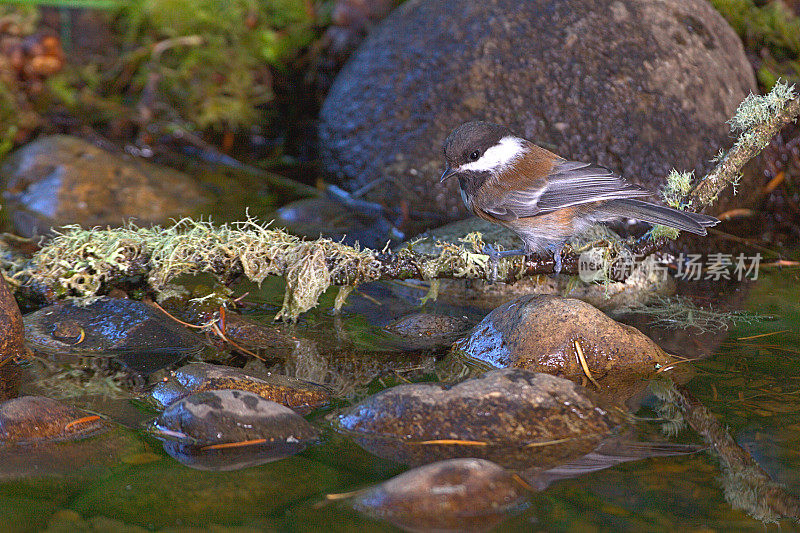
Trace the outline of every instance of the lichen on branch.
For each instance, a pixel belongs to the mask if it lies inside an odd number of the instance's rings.
[[[735,115],[729,122],[732,131],[741,131],[738,139],[729,151],[717,157],[718,161],[716,167],[701,180],[694,188],[687,199],[686,208],[697,209],[712,204],[722,190],[729,185],[735,187],[738,183],[743,166],[764,149],[783,126],[797,119],[800,114],[800,101],[793,85],[789,85],[779,80],[767,95],[749,95],[740,105]]]

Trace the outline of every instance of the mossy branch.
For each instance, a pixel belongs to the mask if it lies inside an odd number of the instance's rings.
[[[351,287],[368,281],[409,279],[432,280],[446,278],[490,279],[493,274],[487,256],[474,251],[480,244],[475,241],[465,244],[439,243],[439,255],[417,253],[411,248],[395,251],[361,249],[323,238],[307,241],[284,231],[259,224],[251,219],[238,223],[215,226],[209,222],[184,219],[169,227],[140,228],[132,225],[123,228],[86,230],[76,226],[68,227],[38,251],[27,265],[6,263],[4,267],[11,279],[49,300],[64,296],[91,297],[107,293],[112,287],[138,284],[159,294],[178,276],[210,273],[226,284],[242,277],[259,284],[269,276],[283,276],[286,280],[286,291],[282,309],[277,318],[293,320],[316,305],[319,297],[332,285]],[[497,274],[497,281],[512,282],[553,267],[552,259],[541,261],[521,258],[500,263]],[[566,260],[565,267],[577,269],[577,258]]]
[[[738,184],[743,167],[764,149],[783,126],[796,120],[800,113],[800,101],[793,87],[779,80],[768,95],[749,95],[740,105],[735,116],[729,122],[733,131],[742,131],[733,147],[726,154],[720,154],[716,167],[699,182],[690,193],[686,203],[687,209],[696,210],[709,205],[715,201],[720,192],[730,185],[734,187]]]

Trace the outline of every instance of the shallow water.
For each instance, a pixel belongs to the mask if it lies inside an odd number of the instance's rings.
[[[323,411],[310,416],[326,432],[322,442],[295,456],[259,466],[231,472],[207,472],[187,468],[166,454],[159,442],[136,424],[158,413],[117,399],[122,404],[115,419],[127,425],[109,434],[76,443],[54,445],[54,450],[17,454],[16,461],[0,460],[0,529],[4,531],[61,530],[119,530],[124,524],[152,529],[218,525],[230,530],[331,531],[395,531],[395,526],[359,515],[342,500],[326,501],[326,495],[349,492],[388,479],[407,467],[368,454],[347,438],[330,430]],[[785,484],[794,494],[800,494],[800,364],[800,285],[796,271],[767,273],[748,290],[743,305],[746,310],[771,318],[732,328],[713,356],[696,364],[697,374],[685,388],[721,420],[740,445],[748,449],[773,479]],[[654,458],[626,463],[581,477],[558,481],[542,492],[530,494],[528,508],[504,519],[498,531],[725,530],[764,531],[766,526],[726,502],[718,460],[708,451],[690,455]],[[386,300],[380,307],[361,294],[351,295],[351,311],[338,319],[329,314],[332,295],[317,309],[304,316],[296,331],[318,345],[328,344],[338,349],[343,368],[363,368],[363,381],[352,389],[353,400],[397,382],[433,379],[433,362],[425,353],[402,354],[375,328],[376,317],[398,314],[414,306],[387,298],[385,288],[375,287],[371,293]],[[263,303],[252,316],[270,320],[281,301],[280,283],[267,283],[265,289],[253,295]],[[660,424],[654,421],[636,425],[643,439],[658,438]],[[683,429],[676,442],[703,443],[690,429]],[[75,398],[75,404],[98,407],[103,398]],[[636,414],[643,418],[655,416],[647,401]],[[434,309],[446,312],[464,312],[435,304]],[[783,530],[797,527],[786,519],[781,524]],[[37,392],[31,384],[23,386],[25,393]]]

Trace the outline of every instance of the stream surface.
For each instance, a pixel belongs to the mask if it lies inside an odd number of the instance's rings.
[[[113,432],[74,443],[60,443],[47,452],[31,449],[30,454],[0,462],[0,531],[119,530],[125,526],[148,529],[188,530],[191,526],[220,526],[220,531],[397,531],[396,526],[358,514],[344,499],[327,501],[326,495],[345,493],[377,484],[407,470],[407,466],[369,454],[346,436],[332,430],[326,414],[394,384],[435,379],[434,362],[424,352],[404,353],[374,324],[415,307],[389,297],[386,284],[352,294],[344,316],[334,317],[329,311],[334,296],[328,293],[319,307],[303,316],[294,333],[323,352],[335,353],[326,372],[353,371],[349,398],[306,417],[323,432],[320,441],[297,455],[253,467],[230,471],[204,471],[186,467],[165,452],[161,442],[145,431],[143,424],[159,412],[124,398],[111,399],[100,394],[70,397],[69,402],[85,409],[107,413],[121,426]],[[800,494],[800,289],[796,271],[766,272],[746,289],[742,309],[766,318],[732,327],[712,356],[695,364],[696,374],[685,388],[724,424],[738,443],[752,454],[762,468],[794,494]],[[755,520],[726,501],[719,464],[711,452],[703,452],[629,462],[583,476],[556,481],[543,491],[530,493],[527,504],[510,512],[496,528],[500,531],[648,531],[657,530],[690,531],[731,530],[761,532],[778,528]],[[282,299],[281,283],[269,281],[251,296],[263,303],[247,317],[270,323]],[[644,420],[635,426],[643,440],[658,440],[661,428],[652,405],[646,399],[635,414]],[[41,384],[23,375],[22,394],[48,394]],[[672,442],[703,445],[701,438],[686,428]],[[470,311],[433,303],[426,310],[469,315]],[[798,527],[786,519],[779,524],[784,532]],[[477,321],[481,314],[474,311],[470,319]]]

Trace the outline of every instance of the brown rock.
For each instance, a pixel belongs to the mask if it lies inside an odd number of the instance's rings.
[[[330,401],[330,393],[325,387],[306,381],[278,374],[270,374],[261,378],[250,376],[236,368],[204,363],[191,363],[178,369],[166,380],[156,386],[151,395],[164,407],[195,392],[218,390],[239,390],[251,392],[263,398],[286,406],[301,414],[306,414],[313,410],[327,405]]]
[[[94,434],[108,426],[104,419],[80,409],[62,404],[49,398],[37,396],[24,396],[0,403],[0,443],[11,443],[62,440],[81,438]]]
[[[651,340],[633,327],[618,323],[592,306],[579,300],[552,296],[527,295],[500,306],[487,315],[474,329],[470,335],[457,342],[455,346],[464,356],[499,368],[516,367],[571,378],[584,378],[587,374],[581,364],[576,344],[580,346],[585,361],[591,374],[598,379],[610,374],[651,375],[659,366],[675,361]]]
[[[319,436],[317,430],[291,409],[246,391],[232,390],[216,390],[195,393],[170,405],[155,421],[155,428],[171,438],[177,437],[185,439],[195,445],[212,445],[230,443],[246,443],[250,441],[263,440],[269,443],[284,444],[293,448],[294,453],[299,452]]]
[[[468,380],[447,389],[443,384],[414,384],[397,386],[370,397],[339,414],[336,427],[354,438],[361,446],[378,456],[412,464],[422,464],[455,457],[477,457],[490,460],[509,468],[549,467],[589,452],[619,424],[615,417],[597,404],[593,394],[568,380],[520,369],[503,369],[489,372],[478,378]]]
[[[0,275],[0,364],[4,364],[9,360],[25,356],[28,351],[24,344],[24,327],[20,310],[17,303],[4,278]]]
[[[452,316],[429,313],[414,313],[395,320],[383,328],[391,334],[401,339],[402,346],[407,349],[429,349],[448,346],[459,336],[463,334],[469,329],[471,322],[465,317]]]
[[[526,491],[513,475],[498,465],[486,460],[469,458],[442,461],[416,468],[388,480],[355,496],[352,502],[355,509],[372,517],[386,520],[408,531],[487,531],[500,522],[513,511],[521,508],[525,500]]]
[[[205,192],[187,175],[174,170],[108,152],[80,139],[62,135],[55,135],[38,139],[13,153],[0,168],[3,192],[16,232],[24,236],[31,236],[48,232],[50,228],[72,223],[86,227],[101,226],[118,226],[131,217],[135,217],[138,224],[165,223],[171,219],[190,214],[198,207],[209,201]]]
[[[671,168],[704,172],[710,168],[709,160],[730,140],[727,122],[743,98],[756,89],[755,79],[738,37],[718,13],[705,0],[542,0],[523,2],[516,0],[410,0],[398,8],[372,32],[337,77],[321,111],[320,136],[323,161],[328,171],[346,181],[351,191],[385,178],[364,197],[392,207],[408,206],[410,223],[402,231],[464,217],[465,213],[455,181],[445,187],[437,182],[443,166],[441,143],[452,129],[465,121],[479,119],[505,124],[514,131],[569,158],[602,164],[656,191]]]

